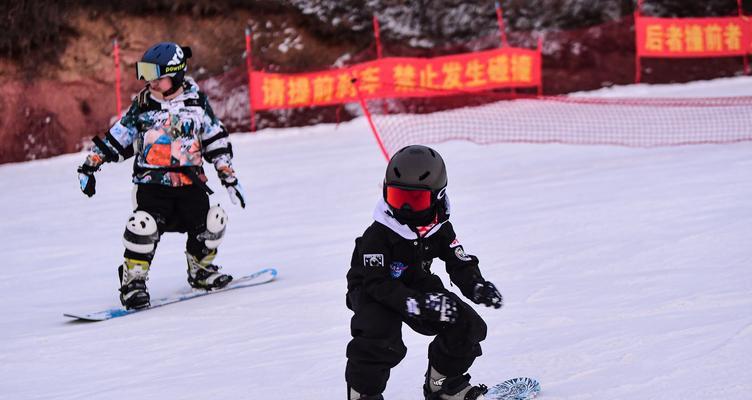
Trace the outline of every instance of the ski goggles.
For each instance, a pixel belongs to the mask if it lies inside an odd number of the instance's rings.
[[[172,76],[176,73],[185,69],[186,65],[185,61],[177,65],[162,66],[157,64],[146,62],[137,62],[136,67],[137,75],[137,79],[141,80],[150,81],[156,80],[164,76]]]
[[[412,211],[421,211],[431,208],[432,194],[430,190],[424,189],[409,189],[392,186],[386,186],[386,202],[392,207],[396,209],[401,209],[406,205],[408,205]]]

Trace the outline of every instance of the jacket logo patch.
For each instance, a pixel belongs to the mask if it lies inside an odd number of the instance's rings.
[[[455,256],[459,259],[463,261],[470,261],[473,259],[468,255],[466,254],[462,246],[457,246],[455,249]]]
[[[384,255],[382,254],[364,254],[364,259],[363,260],[364,266],[371,267],[383,267],[384,265]]]
[[[392,262],[390,266],[392,279],[393,278],[399,278],[402,274],[408,267],[408,266],[400,262],[394,261],[396,262]]]

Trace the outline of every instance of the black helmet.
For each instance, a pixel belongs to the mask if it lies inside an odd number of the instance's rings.
[[[140,62],[137,63],[137,79],[142,79],[148,81],[154,80],[164,76],[171,76],[173,85],[170,91],[175,92],[183,83],[187,66],[187,59],[193,55],[190,47],[182,47],[175,43],[171,42],[161,42],[150,47],[143,55]]]
[[[447,184],[446,166],[439,153],[428,147],[420,145],[410,145],[398,151],[391,159],[388,164],[385,176],[383,194],[384,199],[394,216],[400,223],[415,226],[424,226],[430,224],[437,215],[437,211],[445,211],[445,203],[444,194]]]

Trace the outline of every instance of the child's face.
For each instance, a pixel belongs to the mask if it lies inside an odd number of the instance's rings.
[[[166,76],[155,80],[148,81],[149,88],[154,91],[159,93],[163,93],[170,89],[172,85],[171,77]]]

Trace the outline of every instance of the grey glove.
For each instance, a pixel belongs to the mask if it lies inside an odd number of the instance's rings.
[[[241,208],[245,208],[245,193],[243,188],[235,178],[234,183],[228,183],[223,180],[222,183],[226,188],[230,197],[231,202],[234,204],[240,203]]]
[[[235,205],[240,204],[241,208],[245,208],[245,193],[236,176],[233,169],[229,166],[225,166],[218,169],[218,175],[222,185],[227,189],[231,202]]]

